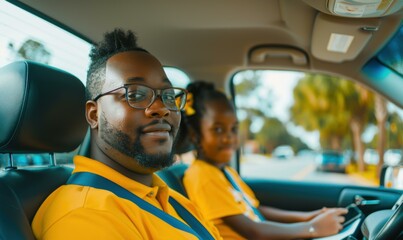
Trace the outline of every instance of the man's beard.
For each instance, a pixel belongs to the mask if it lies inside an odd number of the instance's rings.
[[[101,130],[100,135],[101,139],[102,139],[112,147],[118,151],[128,156],[133,158],[142,166],[147,168],[160,169],[167,167],[172,165],[174,161],[174,154],[172,150],[168,153],[147,154],[145,151],[140,139],[141,129],[137,129],[137,136],[133,145],[130,142],[130,137],[123,132],[117,129],[109,123],[103,114],[101,114],[100,119]],[[173,144],[174,146],[176,141],[175,140]]]

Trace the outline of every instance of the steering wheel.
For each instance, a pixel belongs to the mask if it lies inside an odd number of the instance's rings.
[[[392,215],[387,221],[385,224],[376,235],[373,239],[376,240],[388,240],[397,239],[398,235],[402,233],[403,219],[403,203],[400,203],[400,204]]]

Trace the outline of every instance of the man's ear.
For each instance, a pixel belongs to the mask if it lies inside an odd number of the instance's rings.
[[[87,121],[90,126],[91,129],[94,129],[98,127],[98,106],[96,102],[91,100],[90,100],[86,102],[86,117]]]

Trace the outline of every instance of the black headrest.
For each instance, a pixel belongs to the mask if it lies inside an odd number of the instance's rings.
[[[29,152],[33,153],[48,152],[68,152],[77,148],[85,136],[87,125],[85,118],[85,88],[81,81],[73,75],[61,70],[45,65],[28,61],[19,61],[6,65],[0,69],[0,152],[5,153],[24,153]]]

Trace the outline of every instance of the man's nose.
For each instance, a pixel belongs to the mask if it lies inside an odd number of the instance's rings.
[[[170,114],[170,110],[166,107],[162,100],[162,99],[161,95],[157,95],[151,105],[146,109],[145,110],[147,116],[154,117],[162,117],[167,116]]]

